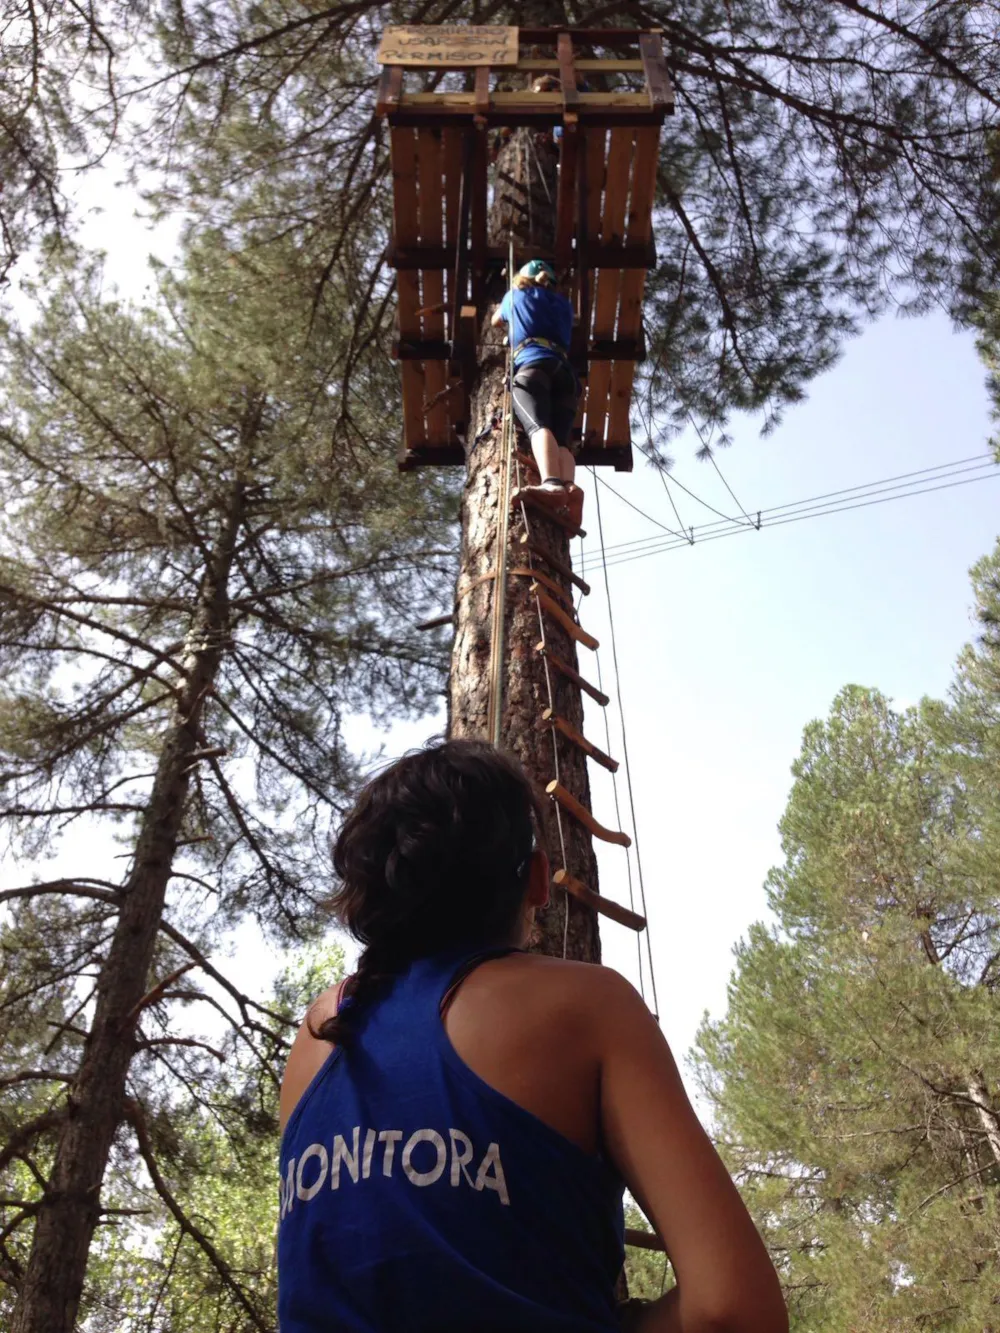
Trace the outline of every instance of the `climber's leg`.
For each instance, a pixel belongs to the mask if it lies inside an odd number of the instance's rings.
[[[515,414],[528,436],[542,485],[532,489],[543,493],[560,503],[564,500],[565,488],[562,473],[561,452],[557,438],[552,429],[552,397],[551,392],[552,372],[560,367],[556,359],[547,359],[521,368],[515,373],[512,385],[512,397]]]

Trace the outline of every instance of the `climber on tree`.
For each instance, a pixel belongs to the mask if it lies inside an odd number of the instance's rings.
[[[611,1333],[623,1328],[648,1333],[787,1333],[787,1319],[775,1271],[734,1186],[692,1110],[667,1045],[639,995],[609,968],[525,953],[536,911],[548,902],[550,871],[542,845],[542,815],[530,781],[517,764],[483,742],[453,741],[407,755],[370,781],[345,820],[333,853],[340,885],[332,904],[340,920],[363,946],[356,973],[314,1002],[292,1048],[281,1091],[279,1322],[281,1333]],[[622,1184],[641,1202],[665,1242],[679,1285],[659,1301],[615,1307],[615,1284],[623,1263]]]
[[[550,263],[535,258],[523,266],[514,279],[513,285],[492,317],[493,326],[508,325],[513,367],[512,394],[515,414],[528,435],[541,480],[540,487],[525,488],[557,508],[566,508],[577,527],[582,520],[583,494],[574,482],[575,462],[570,441],[581,388],[567,355],[573,324],[573,310],[569,299],[555,289],[556,274]]]

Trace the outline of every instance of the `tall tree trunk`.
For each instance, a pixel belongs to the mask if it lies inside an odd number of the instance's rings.
[[[486,737],[490,687],[491,610],[496,588],[497,551],[502,453],[502,412],[507,353],[487,317],[506,290],[506,281],[493,279],[480,337],[469,437],[487,431],[470,450],[462,509],[462,545],[456,597],[456,628],[450,679],[449,736]],[[541,714],[550,706],[580,732],[584,729],[581,689],[547,664],[536,648],[542,636],[530,578],[510,572],[533,565],[558,582],[572,596],[572,585],[541,557],[531,554],[520,539],[525,535],[525,523],[519,512],[512,514],[508,541],[501,744],[518,758],[541,789],[557,775],[554,742],[558,743],[558,775],[563,785],[589,809],[590,793],[585,755],[544,724]],[[512,229],[516,238],[550,248],[554,242],[557,148],[531,129],[518,129],[501,144],[497,161],[498,190],[490,218],[490,242],[505,245]],[[547,954],[594,962],[600,960],[600,942],[595,913],[556,887],[551,905],[539,915],[537,949]],[[563,866],[590,888],[597,890],[597,866],[590,834],[571,817],[550,806],[545,832],[554,870]],[[532,540],[566,566],[570,564],[569,539],[560,527],[532,511],[528,515]],[[543,637],[557,657],[579,671],[575,642],[552,620],[546,617]]]
[[[99,1216],[102,1183],[113,1141],[124,1114],[128,1070],[134,1051],[134,1035],[148,987],[151,967],[196,752],[204,746],[200,720],[225,650],[229,629],[229,577],[245,509],[244,483],[234,485],[221,531],[204,575],[197,609],[183,659],[184,671],[173,721],[164,738],[152,789],[139,834],[132,869],[121,893],[121,907],[111,945],[99,977],[94,1015],[77,1074],[69,1093],[68,1112],[58,1136],[54,1168],[38,1212],[30,1257],[22,1283],[10,1333],[72,1333],[86,1275],[89,1248]]]
[[[983,1071],[975,1071],[968,1084],[968,1094],[976,1108],[977,1115],[995,1164],[1000,1166],[1000,1114],[994,1109]]]

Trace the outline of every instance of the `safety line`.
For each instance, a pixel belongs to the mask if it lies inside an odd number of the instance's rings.
[[[611,595],[606,562],[604,562],[603,571],[608,613],[617,700],[621,731],[622,747],[636,858],[636,864],[642,912],[646,922],[646,941],[654,1014],[659,1020],[659,1008],[651,945],[650,928],[641,858],[638,824],[636,816],[625,720]],[[603,527],[599,491],[595,484],[594,490],[600,543],[604,550]],[[596,480],[596,468],[590,468]]]

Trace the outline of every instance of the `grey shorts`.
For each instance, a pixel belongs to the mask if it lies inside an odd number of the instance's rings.
[[[515,370],[512,383],[512,395],[515,414],[525,431],[530,435],[540,429],[551,429],[559,445],[575,451],[580,442],[572,442],[572,430],[576,415],[579,396],[579,385],[572,367],[560,357],[548,357]]]

